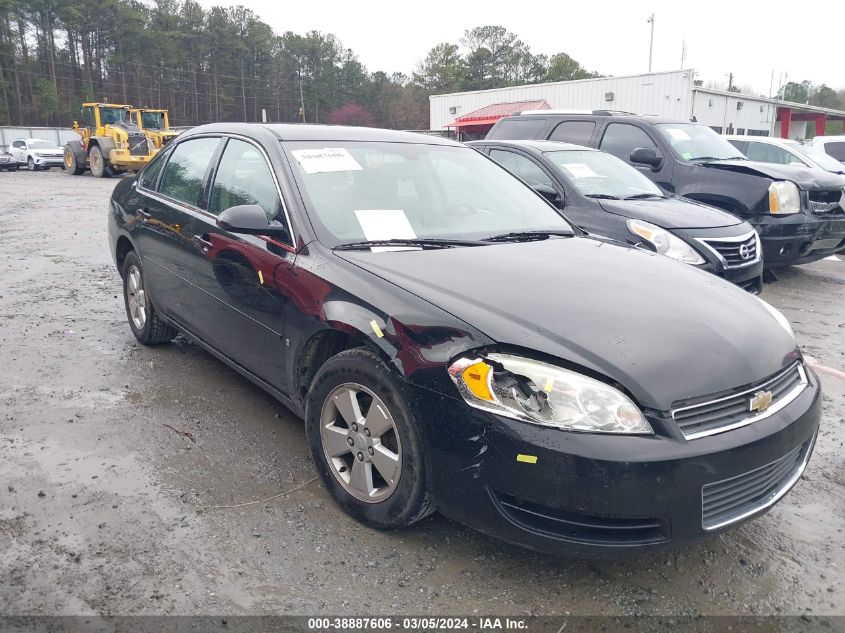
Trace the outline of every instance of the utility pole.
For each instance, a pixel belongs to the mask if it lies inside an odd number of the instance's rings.
[[[302,71],[301,60],[298,65],[299,84],[300,98],[301,105],[300,110],[301,119],[304,124],[306,122],[305,115],[304,100],[302,78]]]
[[[730,92],[732,91],[733,84],[733,80],[734,76],[733,73],[729,73],[728,78],[728,86],[727,91]]]
[[[683,70],[686,54],[686,45],[685,40],[682,40],[682,49],[681,58],[680,69]]]
[[[649,60],[648,67],[648,72],[651,73],[652,69],[653,42],[654,36],[654,27],[655,15],[653,12],[648,19],[648,23],[651,25],[650,32]]]

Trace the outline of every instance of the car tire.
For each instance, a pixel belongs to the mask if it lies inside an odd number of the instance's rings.
[[[306,401],[306,435],[314,463],[325,486],[344,511],[367,526],[384,530],[400,529],[415,523],[435,510],[427,489],[427,480],[421,440],[411,413],[405,402],[402,385],[378,355],[365,347],[344,351],[329,359],[318,371],[311,384]],[[357,422],[347,422],[347,418],[357,418]],[[353,398],[358,406],[349,407]]]
[[[34,172],[37,169],[33,160],[30,156],[27,160],[27,168],[30,172]]]
[[[135,251],[130,251],[126,256],[122,270],[124,302],[128,321],[135,338],[144,345],[155,345],[169,342],[177,335],[178,331],[159,317],[150,299],[145,277],[140,260]]]

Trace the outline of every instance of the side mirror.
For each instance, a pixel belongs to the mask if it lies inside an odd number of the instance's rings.
[[[637,164],[642,164],[650,166],[653,171],[658,171],[663,165],[663,157],[654,148],[635,148],[630,155],[630,162]]]
[[[231,207],[225,210],[218,216],[217,224],[220,228],[234,233],[288,237],[288,231],[286,226],[278,221],[268,221],[264,209],[259,205],[250,204]]]
[[[558,192],[553,188],[547,185],[541,184],[536,184],[531,187],[535,192],[539,194],[556,207],[561,208],[563,207],[563,200]]]

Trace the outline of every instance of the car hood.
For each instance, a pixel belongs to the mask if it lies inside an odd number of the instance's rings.
[[[727,160],[702,163],[703,167],[718,169],[767,177],[776,180],[789,180],[794,182],[802,189],[820,189],[841,188],[845,183],[845,178],[822,169],[816,169],[797,166],[739,160]]]
[[[466,322],[499,344],[523,348],[529,354],[546,355],[587,368],[624,385],[642,406],[666,411],[677,400],[719,392],[758,381],[780,370],[799,356],[794,340],[770,315],[761,301],[718,277],[654,253],[587,238],[553,238],[544,241],[446,249],[391,252],[335,252],[340,257],[412,293]]]
[[[656,198],[640,200],[600,200],[600,204],[605,211],[628,218],[643,220],[667,229],[710,228],[740,224],[742,220],[724,211],[698,203],[677,198],[660,199]]]

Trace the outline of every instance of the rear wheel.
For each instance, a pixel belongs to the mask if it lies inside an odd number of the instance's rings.
[[[328,360],[318,371],[309,390],[306,411],[306,433],[314,462],[325,485],[339,505],[350,515],[368,526],[380,529],[397,529],[411,525],[434,510],[427,491],[422,445],[410,411],[405,402],[401,385],[377,354],[363,347],[342,352]]]
[[[89,161],[91,172],[95,177],[106,178],[111,177],[114,172],[99,146],[93,146],[89,152]]]
[[[84,171],[84,165],[79,165],[76,154],[70,145],[66,145],[64,152],[64,170],[71,175],[81,175]]]
[[[137,340],[144,345],[154,345],[168,342],[176,336],[177,330],[159,318],[152,304],[147,290],[146,281],[139,257],[133,250],[126,255],[122,271],[125,308],[130,327]]]

